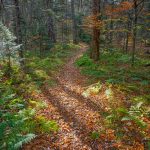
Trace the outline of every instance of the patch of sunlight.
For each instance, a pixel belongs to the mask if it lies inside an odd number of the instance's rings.
[[[100,91],[102,87],[102,85],[99,81],[98,83],[90,85],[82,94],[83,97],[88,97],[93,95],[97,95]]]
[[[28,102],[30,103],[30,107],[36,108],[38,110],[39,109],[43,109],[47,107],[47,103],[39,100],[40,101],[35,100],[37,101],[31,100]]]
[[[109,86],[109,88],[105,90],[105,94],[107,99],[109,100],[113,99],[113,92],[111,88],[111,86]]]
[[[36,77],[37,76],[41,78],[48,79],[49,77],[45,71],[41,70],[35,70]]]

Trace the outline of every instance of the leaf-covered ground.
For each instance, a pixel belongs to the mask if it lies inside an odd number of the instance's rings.
[[[78,69],[74,65],[75,60],[82,55],[87,48],[83,44],[81,50],[73,56],[63,68],[57,78],[57,86],[50,88],[45,84],[42,89],[42,94],[37,96],[41,98],[49,105],[46,109],[40,111],[38,115],[46,116],[48,119],[57,121],[59,125],[59,130],[54,137],[41,136],[36,139],[30,144],[24,147],[24,149],[39,149],[39,150],[43,148],[64,149],[70,150],[74,149],[78,150],[83,149],[87,150],[94,149],[97,147],[101,147],[101,143],[97,144],[95,141],[90,138],[91,132],[98,130],[99,126],[97,123],[101,123],[101,118],[98,112],[100,108],[93,102],[90,100],[85,98],[80,94],[83,92],[83,88],[85,77],[80,74]]]
[[[63,150],[91,150],[116,149],[127,149],[127,146],[122,146],[121,140],[117,140],[115,136],[115,130],[105,127],[105,113],[109,112],[111,104],[114,104],[113,108],[124,104],[121,104],[127,99],[123,94],[119,93],[119,97],[123,102],[119,101],[113,103],[112,94],[111,87],[107,88],[105,84],[101,83],[96,83],[91,86],[87,86],[87,81],[90,79],[81,74],[79,70],[75,65],[75,61],[80,57],[81,57],[88,47],[82,44],[80,50],[71,57],[66,64],[61,70],[59,74],[56,78],[56,86],[51,87],[45,82],[41,89],[42,92],[39,95],[35,94],[35,97],[40,98],[48,104],[48,108],[42,109],[38,112],[38,116],[44,116],[50,120],[54,120],[58,123],[59,127],[59,131],[52,135],[40,135],[30,144],[24,146],[23,149],[26,150],[40,150],[44,149]],[[136,142],[134,146],[128,147],[128,149],[137,149],[141,150],[144,148]],[[99,133],[100,131],[104,131],[100,134]],[[90,63],[86,65],[90,65],[91,61]]]

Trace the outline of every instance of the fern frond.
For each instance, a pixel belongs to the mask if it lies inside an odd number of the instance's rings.
[[[33,140],[36,136],[37,135],[31,133],[29,134],[28,134],[22,137],[22,140],[21,140],[14,145],[14,149],[20,149],[18,148],[22,147],[23,144],[27,144],[28,143],[32,141],[30,140]]]

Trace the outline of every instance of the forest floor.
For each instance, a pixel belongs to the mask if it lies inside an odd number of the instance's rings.
[[[134,68],[130,67],[130,56],[118,52],[114,53],[105,52],[102,56],[100,62],[94,63],[87,55],[88,46],[84,44],[80,44],[80,48],[74,51],[70,51],[71,54],[67,55],[64,63],[62,68],[58,67],[53,68],[49,73],[47,68],[49,78],[54,77],[56,84],[49,85],[49,79],[45,81],[43,85],[40,88],[40,93],[36,93],[34,97],[41,100],[47,104],[47,107],[39,110],[37,116],[46,118],[46,120],[52,120],[56,121],[59,127],[58,131],[51,134],[44,133],[37,136],[31,143],[24,146],[22,150],[92,150],[125,149],[138,150],[144,150],[144,146],[142,141],[143,137],[143,132],[146,138],[149,133],[150,122],[145,115],[142,121],[139,119],[126,121],[122,121],[122,117],[130,115],[130,110],[132,111],[131,107],[135,105],[143,104],[146,111],[149,103],[145,101],[149,99],[149,73],[148,69],[144,66],[145,62],[142,58],[138,59]],[[145,74],[141,73],[139,67],[144,70]],[[59,72],[50,73],[56,68]],[[148,128],[143,128],[146,122],[148,124]],[[48,58],[48,63],[46,60],[46,65],[50,66]],[[135,110],[141,111],[140,107]],[[109,117],[113,118],[111,123]]]
[[[96,140],[93,140],[90,136],[92,132],[97,130],[100,126],[101,121],[101,117],[99,111],[101,111],[97,104],[94,103],[91,99],[87,99],[80,94],[84,91],[85,82],[84,82],[86,78],[82,75],[81,75],[79,70],[75,67],[74,63],[87,49],[87,45],[82,45],[80,50],[69,60],[60,72],[56,79],[57,81],[57,86],[51,87],[44,85],[42,89],[42,94],[39,96],[49,105],[46,109],[39,111],[38,114],[44,116],[50,120],[54,120],[58,123],[59,127],[59,131],[52,136],[41,135],[36,138],[32,143],[24,147],[23,149],[28,150],[56,149],[65,150],[89,150],[102,149],[101,143],[98,144]]]

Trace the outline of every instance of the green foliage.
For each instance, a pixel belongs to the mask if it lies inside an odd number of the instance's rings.
[[[18,149],[24,144],[29,142],[34,138],[36,137],[37,132],[44,133],[50,133],[54,131],[57,131],[58,127],[55,121],[47,120],[45,117],[44,121],[37,118],[36,117],[36,112],[40,109],[47,107],[46,103],[42,102],[39,100],[33,101],[35,100],[30,99],[30,100],[27,99],[25,100],[22,93],[27,94],[29,90],[28,83],[28,78],[24,77],[24,80],[22,80],[22,73],[18,74],[19,69],[15,69],[14,71],[13,69],[12,77],[7,79],[6,78],[5,79],[1,70],[0,91],[0,116],[1,120],[0,125],[0,149],[9,149],[13,150]]]
[[[51,86],[54,82],[53,77],[52,79],[53,74],[57,73],[59,68],[63,65],[67,57],[73,53],[71,51],[76,49],[78,46],[71,44],[56,44],[52,51],[42,58],[37,55],[30,53],[27,53],[26,58],[27,56],[27,65],[28,71],[25,75],[20,69],[18,65],[14,64],[12,66],[12,70],[10,78],[6,78],[4,73],[6,66],[3,65],[3,70],[0,70],[0,116],[1,120],[0,125],[0,149],[9,149],[13,150],[18,149],[24,144],[29,142],[36,137],[37,134],[46,133],[50,133],[58,131],[58,126],[56,122],[52,120],[48,120],[46,117],[37,115],[38,110],[46,108],[47,104],[39,99],[34,99],[28,96],[33,92],[38,94],[40,92],[39,87],[44,84],[44,82]]]
[[[130,63],[131,59],[131,57],[129,55],[125,54],[121,56],[118,60],[119,62],[124,63]]]
[[[102,77],[106,75],[105,72],[105,71],[98,67],[98,65],[94,63],[92,59],[91,60],[87,54],[84,54],[83,56],[76,61],[76,64],[77,66],[82,68],[81,71],[82,74],[88,75],[96,78],[98,77]]]
[[[81,73],[92,77],[92,79],[101,80],[104,82],[104,81],[109,84],[115,84],[120,86],[127,90],[123,90],[128,92],[128,91],[132,92],[138,91],[142,88],[139,87],[143,86],[147,89],[149,84],[150,74],[149,69],[145,68],[144,65],[146,61],[147,60],[145,60],[141,58],[136,59],[136,66],[133,68],[130,67],[130,62],[131,58],[129,55],[120,53],[120,52],[116,50],[114,53],[106,51],[105,51],[102,53],[101,54],[100,61],[96,63],[95,63],[89,58],[88,54],[85,54],[76,61],[76,65],[81,68]],[[143,70],[142,72],[140,71]]]
[[[133,97],[132,101],[135,103],[143,102],[145,104],[150,104],[150,94],[146,94],[142,96],[137,96]]]
[[[91,95],[97,95],[100,91],[102,87],[102,85],[99,81],[98,83],[96,83],[88,87],[82,94],[84,97],[89,97]]]
[[[58,126],[56,122],[54,121],[47,121],[47,119],[46,118],[42,116],[38,116],[36,119],[36,123],[38,124],[38,130],[41,132],[46,133],[54,131],[57,131],[58,130]]]
[[[40,102],[42,101],[35,99],[37,100],[29,100],[30,107],[32,108],[36,108],[36,110],[38,110],[43,109],[47,107],[47,103],[43,102],[44,101]]]
[[[71,43],[65,44],[59,44],[59,43],[55,45],[53,49],[50,50],[52,51],[47,52],[46,56],[43,56],[42,58],[38,55],[33,54],[28,52],[26,56],[27,56],[28,64],[27,62],[28,74],[28,78],[31,78],[28,80],[30,80],[34,81],[37,86],[39,87],[45,83],[45,82],[50,84],[48,85],[52,85],[56,84],[54,82],[53,76],[57,73],[59,69],[65,62],[66,58],[72,54],[72,51],[76,51],[75,50],[80,47]],[[33,59],[32,60],[32,61],[29,60]]]
[[[15,42],[16,38],[10,31],[7,27],[2,24],[2,22],[0,22],[0,57],[13,56],[17,53],[16,52],[20,47],[20,45],[17,45]]]
[[[35,135],[33,136],[28,136],[29,132],[33,130],[35,126],[35,123],[32,121],[35,114],[35,111],[30,109],[25,109],[25,102],[23,99],[19,98],[14,98],[18,96],[15,94],[11,94],[7,96],[6,97],[6,92],[1,98],[1,104],[4,103],[2,104],[4,105],[0,105],[1,108],[0,113],[1,120],[0,127],[1,136],[0,134],[0,142],[1,148],[13,149],[17,149],[14,147],[16,147],[15,145],[20,143],[21,146],[25,141],[25,143],[31,139],[35,137]],[[10,92],[14,92],[13,91],[10,87]]]
[[[144,121],[139,118],[142,117],[148,114],[147,113],[142,107],[142,104],[144,103],[140,102],[136,105],[135,106],[131,106],[129,110],[127,115],[122,118],[122,121],[130,121],[130,120],[135,122],[140,128],[145,128],[147,125]]]
[[[83,32],[81,34],[80,32],[80,37],[81,41],[85,42],[86,43],[90,43],[91,41],[91,37],[92,39],[91,35],[87,34]]]
[[[144,60],[144,59],[140,57],[136,57],[136,61],[135,66],[131,68],[130,64],[131,62],[131,57],[127,54],[122,54],[119,50],[115,49],[107,49],[102,52],[100,57],[100,61],[96,62],[96,63],[91,60],[87,53],[85,54],[76,61],[76,65],[81,68],[81,73],[88,76],[92,84],[98,81],[102,82],[106,88],[104,92],[109,104],[108,104],[107,117],[104,113],[106,119],[105,126],[106,127],[114,129],[118,138],[122,140],[125,134],[130,139],[135,139],[135,138],[131,131],[136,132],[140,139],[148,137],[147,132],[148,128],[146,120],[150,118],[149,107],[150,102],[149,97],[149,87],[150,73],[148,68],[144,67],[144,64],[148,64],[148,60]],[[117,102],[119,97],[124,95],[128,99],[124,100],[122,99]],[[120,106],[124,103],[127,104],[131,104],[131,107],[127,108],[124,106]],[[98,137],[97,132],[92,134],[93,139],[96,139]],[[88,96],[90,94],[86,92],[84,96]]]
[[[35,134],[28,134],[26,135],[20,135],[20,139],[18,143],[15,144],[13,149],[20,149],[18,148],[22,147],[23,144],[26,144],[36,137]]]
[[[78,59],[78,61],[76,61],[76,65],[80,67],[84,66],[85,67],[94,66],[96,65],[92,62],[94,61],[87,56],[89,55],[84,54],[83,56]]]
[[[35,76],[39,76],[37,77],[41,80],[46,80],[49,76],[46,74],[47,73],[42,70],[35,70]]]
[[[114,109],[111,113],[111,115],[107,116],[106,119],[109,123],[110,124],[112,125],[112,123],[114,124],[116,122],[132,121],[140,128],[142,129],[147,127],[146,121],[145,123],[141,118],[141,117],[146,116],[148,115],[148,111],[145,110],[143,106],[142,108],[143,103],[141,102],[139,102],[139,103],[135,105],[130,107],[128,111],[126,108],[119,108],[115,110]]]
[[[98,139],[99,139],[100,135],[99,132],[94,131],[94,132],[91,133],[91,138],[95,140]]]

